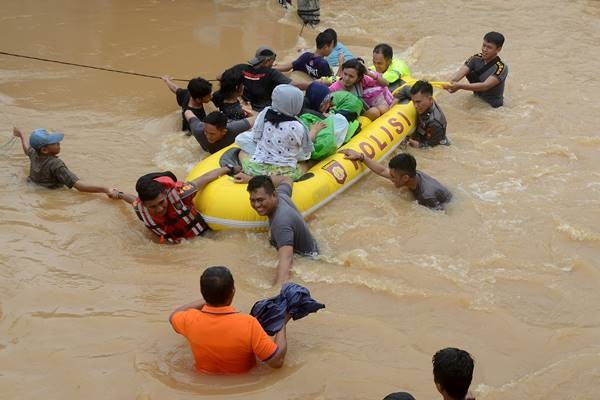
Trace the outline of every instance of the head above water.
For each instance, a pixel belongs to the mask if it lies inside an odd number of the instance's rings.
[[[338,41],[337,40],[337,33],[334,29],[330,28],[326,29],[322,32],[325,33],[329,34],[333,37],[334,43],[334,47],[337,46]]]
[[[248,61],[249,64],[253,66],[261,66],[267,68],[271,68],[276,58],[276,54],[273,49],[267,46],[260,46],[255,53],[255,57]]]
[[[342,66],[342,82],[346,87],[350,87],[356,84],[362,80],[367,71],[365,65],[357,58],[346,61]]]
[[[176,175],[169,171],[159,172],[146,174],[139,178],[136,184],[136,191],[140,200],[152,215],[159,216],[165,216],[168,207],[167,192],[168,185],[174,185],[177,181]]]
[[[204,133],[206,138],[209,143],[215,143],[222,139],[227,133],[227,122],[228,120],[226,115],[220,111],[214,111],[207,115],[204,121]]]
[[[411,99],[418,113],[418,114],[422,114],[429,110],[433,103],[433,89],[432,85],[428,82],[423,80],[419,80],[411,87],[410,91]]]
[[[489,61],[496,57],[501,50],[505,40],[504,36],[498,32],[488,32],[483,39],[482,49],[482,53],[484,60]]]
[[[434,381],[438,390],[442,395],[446,394],[453,399],[460,400],[464,399],[471,383],[474,367],[474,361],[468,352],[457,348],[446,348],[437,352],[432,358]]]
[[[406,153],[402,153],[391,158],[388,164],[388,168],[390,172],[392,182],[394,183],[395,187],[399,188],[405,186],[416,174],[416,161],[414,157],[410,154]]]
[[[48,155],[56,155],[60,153],[60,143],[64,138],[64,134],[55,132],[50,134],[46,129],[39,128],[32,131],[32,132],[29,138],[29,143],[31,147],[35,149],[38,153]]]
[[[275,87],[272,94],[272,108],[276,111],[290,117],[294,117],[298,115],[302,109],[304,97],[303,92],[295,86],[287,84],[282,84]]]
[[[227,100],[236,99],[243,94],[244,82],[244,77],[242,69],[236,66],[226,70],[221,74],[220,83],[220,93],[223,98]]]
[[[250,195],[250,201],[251,205],[257,212],[260,216],[268,216],[277,208],[278,202],[278,196],[273,183],[269,176],[259,175],[261,176],[256,176],[250,179],[247,186],[247,190]]]
[[[316,44],[316,48],[321,52],[323,56],[327,56],[331,54],[332,51],[335,46],[336,39],[332,33],[327,31],[325,31],[318,34],[315,40]]]
[[[234,280],[232,275],[228,268],[223,266],[213,266],[206,269],[202,274],[200,278],[200,287],[201,293],[208,306],[218,307],[229,306],[233,299],[235,292]]]
[[[212,88],[212,84],[208,81],[200,77],[198,77],[190,80],[187,87],[191,97],[197,102],[206,103],[211,100]]]
[[[373,50],[373,64],[377,72],[384,73],[389,67],[392,63],[393,59],[393,50],[391,46],[384,43],[382,43],[375,46]]]
[[[324,113],[328,111],[331,106],[331,93],[328,88],[329,87],[319,82],[312,82],[306,90],[306,97],[308,100],[311,109]]]

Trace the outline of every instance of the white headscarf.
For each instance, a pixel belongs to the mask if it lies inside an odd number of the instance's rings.
[[[304,96],[302,91],[296,87],[288,84],[282,84],[275,87],[272,94],[272,105],[262,110],[257,116],[253,129],[254,140],[257,144],[262,137],[265,123],[265,115],[269,109],[289,117],[296,117],[301,112],[304,100]],[[304,154],[309,153],[313,150],[313,145],[308,136],[308,131],[302,122],[296,118],[304,128],[304,136],[302,145]]]

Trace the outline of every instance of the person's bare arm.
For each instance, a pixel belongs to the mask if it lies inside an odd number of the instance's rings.
[[[179,89],[179,87],[172,81],[172,77],[168,75],[164,75],[161,79],[162,79],[170,90],[171,92],[176,93],[177,89]]]
[[[466,83],[454,82],[449,86],[445,89],[452,93],[458,90],[466,90],[476,92],[480,92],[489,90],[494,87],[498,85],[500,81],[496,76],[492,75],[487,78],[484,82],[470,83]]]
[[[317,135],[322,129],[326,128],[326,123],[320,121],[313,124],[309,132],[309,137],[312,143],[313,142],[314,142]]]
[[[106,187],[89,184],[87,184],[79,180],[72,186],[80,192],[91,193],[103,193],[107,195],[108,197],[112,197],[111,195],[113,190],[107,187]]]
[[[450,82],[457,82],[461,80],[463,78],[470,72],[470,68],[466,65],[464,63],[450,79]]]
[[[117,189],[112,189],[111,193],[109,196],[114,199],[117,199],[122,200],[130,204],[133,204],[136,199],[136,196],[120,191]]]
[[[287,72],[291,70],[292,70],[293,66],[292,63],[284,63],[280,64],[274,64],[272,68],[277,70],[281,72]]]
[[[207,184],[213,181],[221,176],[226,174],[230,172],[230,169],[226,167],[221,167],[208,172],[193,180],[189,182],[194,184],[198,190],[202,190]]]
[[[385,178],[391,179],[391,176],[389,172],[389,169],[380,163],[370,158],[365,156],[363,153],[359,153],[353,150],[349,149],[343,149],[338,152],[345,155],[345,159],[348,159],[352,161],[360,161],[364,163],[368,168],[376,174]]]
[[[277,269],[277,275],[276,279],[275,286],[280,286],[284,283],[290,279],[290,272],[292,268],[293,262],[293,246],[289,245],[284,245],[286,246],[281,246],[278,250],[278,255],[279,257]]]
[[[182,311],[184,311],[190,309],[194,309],[201,310],[205,304],[206,304],[204,300],[198,300],[191,302],[184,305],[180,306],[173,310],[169,317],[169,321],[172,325],[172,319],[175,313]]]
[[[285,183],[291,186],[293,186],[293,181],[290,177],[284,176],[271,176],[271,180],[272,180],[274,186],[277,187]]]
[[[284,325],[280,331],[276,333],[274,337],[274,341],[278,347],[277,353],[270,359],[266,363],[269,367],[274,368],[280,368],[283,366],[285,357],[287,352],[286,324],[290,320],[291,316],[288,314]]]
[[[389,86],[389,82],[384,78],[383,78],[382,74],[380,74],[376,72],[369,69],[367,69],[367,76],[368,74],[371,78],[375,79],[380,86]]]
[[[24,136],[24,135],[20,129],[16,127],[13,127],[13,136],[19,138],[21,143],[22,149],[25,155],[29,154],[28,153],[29,147],[26,142]]]

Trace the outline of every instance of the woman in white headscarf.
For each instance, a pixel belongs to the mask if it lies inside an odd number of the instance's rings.
[[[250,157],[240,157],[244,173],[254,176],[259,175],[280,175],[287,176],[295,180],[302,176],[302,170],[298,165],[298,161],[309,160],[313,147],[313,142],[316,135],[326,125],[317,123],[312,126],[310,131],[296,118],[302,109],[304,97],[302,91],[291,85],[284,84],[276,86],[272,95],[272,105],[266,108],[258,115],[253,129],[246,134],[239,135],[235,142],[245,151],[249,153]],[[249,135],[252,135],[252,140],[248,143]]]

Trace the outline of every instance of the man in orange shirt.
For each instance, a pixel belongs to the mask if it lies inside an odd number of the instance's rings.
[[[283,364],[287,349],[286,326],[276,333],[272,340],[253,316],[238,313],[231,305],[235,293],[234,280],[228,268],[221,266],[214,266],[206,269],[200,277],[200,289],[204,300],[196,301],[177,308],[170,315],[169,320],[174,330],[188,339],[195,359],[198,372],[216,374],[236,374],[248,372],[256,365],[256,357],[273,368],[280,368]]]

